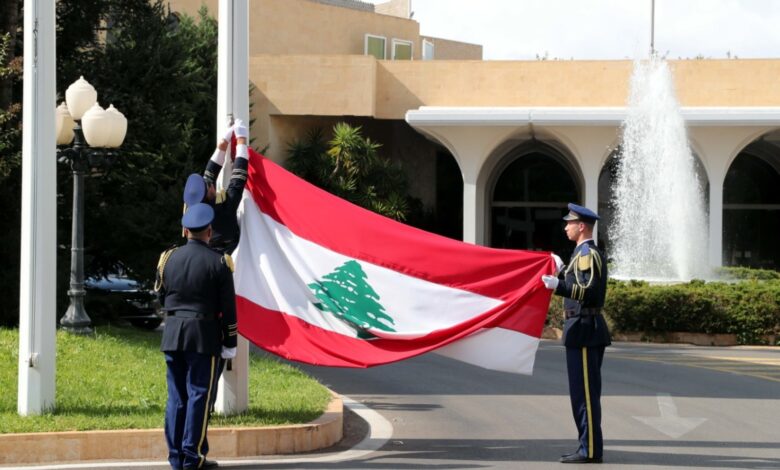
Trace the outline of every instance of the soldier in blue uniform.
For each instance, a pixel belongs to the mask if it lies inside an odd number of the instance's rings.
[[[206,203],[189,204],[181,222],[188,240],[185,245],[166,251],[161,255],[156,274],[156,288],[159,293],[166,316],[161,348],[165,355],[167,370],[168,396],[165,419],[165,434],[169,452],[168,459],[173,469],[199,469],[217,466],[216,462],[206,460],[208,445],[206,438],[211,397],[216,391],[214,385],[218,359],[234,357],[237,343],[235,301],[232,271],[232,261],[228,255],[221,255],[207,246],[212,233],[211,224],[215,211]]]
[[[577,244],[570,261],[560,277],[543,275],[542,280],[546,287],[554,291],[556,295],[564,297],[565,318],[563,340],[566,350],[568,377],[572,410],[579,436],[579,446],[577,451],[562,456],[560,461],[564,463],[602,463],[603,445],[601,426],[601,368],[605,347],[612,343],[607,325],[602,313],[607,286],[607,262],[593,240],[593,228],[599,216],[591,210],[575,204],[568,204],[569,212],[564,218],[566,222],[565,231],[568,238]]]

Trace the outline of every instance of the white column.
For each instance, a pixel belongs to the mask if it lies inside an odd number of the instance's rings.
[[[474,244],[484,245],[484,236],[485,232],[484,227],[484,199],[483,188],[478,187],[476,174],[466,174],[464,171],[463,208],[463,241]]]
[[[249,120],[248,49],[249,45],[248,0],[219,1],[218,63],[217,138],[222,135],[222,126],[230,116],[236,119],[243,119],[248,126]],[[248,374],[249,350],[248,341],[239,334],[237,356],[231,361],[232,369],[224,371],[218,387],[215,410],[223,414],[233,414],[245,411],[248,407]],[[229,178],[229,170],[223,172],[223,178]],[[230,168],[226,165],[225,170]]]
[[[41,414],[55,407],[56,309],[55,298],[56,274],[56,203],[55,78],[55,0],[24,0],[24,59],[23,101],[22,213],[21,222],[19,360],[18,379],[18,414],[23,415]]]
[[[724,175],[718,174],[710,179],[709,189],[709,264],[713,267],[718,267],[722,266],[723,243],[723,187]]]
[[[598,187],[599,171],[584,171],[584,205],[594,211],[598,213]],[[595,225],[593,232],[593,236],[594,240],[598,240],[598,232],[601,222]],[[599,156],[594,156],[596,160]]]

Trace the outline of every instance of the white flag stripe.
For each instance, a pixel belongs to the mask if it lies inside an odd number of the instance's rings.
[[[481,330],[461,340],[451,343],[436,350],[436,353],[470,364],[494,370],[531,375],[533,371],[535,356],[540,339],[516,331],[502,328],[491,328]]]
[[[355,337],[354,330],[334,315],[317,309],[313,304],[319,302],[308,285],[317,281],[352,259],[297,236],[283,225],[261,212],[247,191],[244,196],[241,220],[241,233],[251,233],[252,237],[242,237],[235,257],[237,261],[235,277],[237,294],[267,309],[285,312],[321,328]],[[414,338],[463,323],[502,304],[501,300],[438,284],[411,276],[361,260],[357,260],[367,277],[367,281],[375,291],[385,312],[392,317],[394,332],[370,329],[377,336],[392,338]]]

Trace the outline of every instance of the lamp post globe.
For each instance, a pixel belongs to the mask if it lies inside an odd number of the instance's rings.
[[[63,146],[73,145],[59,150],[60,161],[66,161],[70,164],[73,175],[73,202],[70,283],[68,294],[70,301],[68,309],[60,321],[62,328],[67,331],[78,334],[88,334],[92,332],[90,319],[84,307],[85,292],[84,287],[84,178],[87,171],[94,168],[107,167],[117,152],[112,151],[123,143],[127,128],[127,121],[121,113],[111,106],[108,112],[98,105],[96,89],[81,76],[77,81],[70,85],[66,92],[66,101],[56,109],[57,137],[57,144]]]

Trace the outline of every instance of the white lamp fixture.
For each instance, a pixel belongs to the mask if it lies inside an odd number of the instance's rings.
[[[110,114],[108,116],[106,112],[96,101],[93,106],[84,114],[81,120],[84,136],[89,146],[95,148],[107,147],[108,141],[111,135],[111,127],[113,123]]]
[[[56,108],[56,115],[55,119],[56,123],[56,141],[57,145],[69,145],[74,139],[74,134],[73,130],[75,126],[75,122],[69,112],[66,104],[63,102]]]
[[[107,110],[106,108],[106,115],[110,117],[110,123],[111,130],[110,135],[106,143],[106,147],[111,148],[117,148],[122,144],[126,135],[127,127],[127,118],[111,104]]]
[[[74,120],[80,120],[84,114],[97,102],[97,93],[93,86],[90,84],[81,76],[78,80],[71,84],[66,91],[65,95],[66,103],[70,114]]]
[[[57,144],[70,147],[57,150],[58,161],[66,161],[70,164],[73,175],[73,209],[71,255],[71,269],[70,288],[68,292],[70,303],[65,314],[60,320],[60,324],[64,330],[77,334],[92,334],[91,320],[85,310],[84,301],[86,294],[84,287],[83,243],[84,237],[84,189],[85,175],[93,176],[101,174],[98,170],[110,167],[117,155],[115,149],[123,143],[127,129],[127,118],[112,105],[105,111],[97,101],[97,92],[85,79],[81,77],[66,89],[66,101],[56,109]]]

